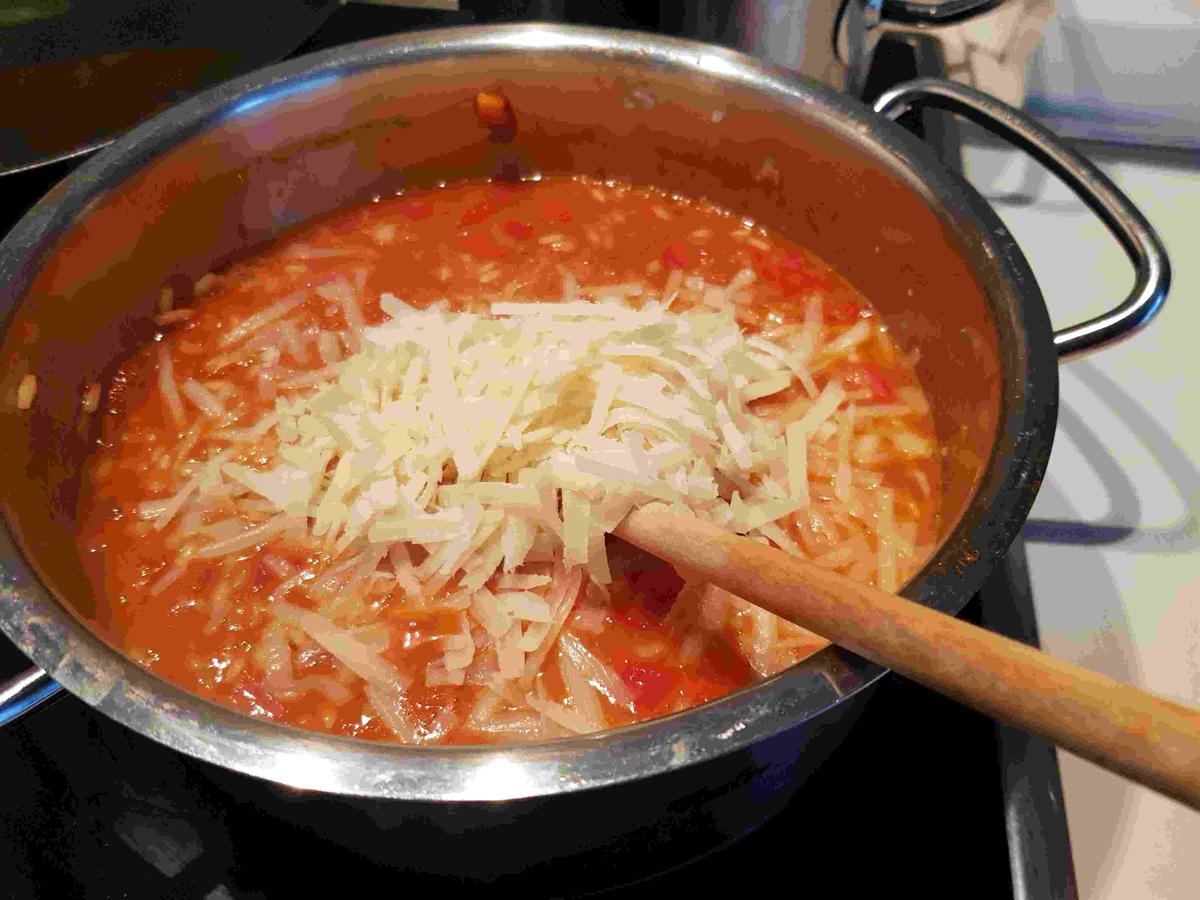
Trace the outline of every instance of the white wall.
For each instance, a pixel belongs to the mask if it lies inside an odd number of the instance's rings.
[[[1200,0],[1058,0],[1056,17],[1047,27],[1043,44],[1029,65],[1027,107],[1056,122],[1060,130],[1077,136],[1142,141],[1200,147]]]

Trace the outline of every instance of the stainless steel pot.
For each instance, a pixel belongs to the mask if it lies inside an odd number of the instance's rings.
[[[686,713],[590,737],[499,748],[405,748],[327,737],[245,717],[174,688],[126,658],[91,620],[92,600],[73,541],[80,469],[95,427],[78,413],[85,385],[108,375],[122,354],[153,336],[151,316],[160,285],[172,278],[194,278],[301,222],[377,193],[464,176],[571,172],[657,183],[746,213],[813,248],[873,299],[902,345],[920,352],[919,374],[929,394],[946,456],[944,541],[904,593],[952,614],[974,593],[1022,526],[1045,467],[1055,426],[1058,358],[1115,340],[1153,316],[1170,280],[1165,252],[1147,223],[1102,174],[1020,115],[970,90],[943,83],[917,82],[881,97],[875,112],[818,84],[800,81],[742,55],[704,45],[637,34],[537,25],[434,31],[348,46],[261,71],[198,96],[135,129],[50,192],[0,245],[0,303],[7,316],[0,398],[0,455],[7,463],[0,542],[0,628],[58,683],[106,716],[214,767],[209,771],[285,816],[317,822],[333,837],[422,868],[485,875],[523,871],[535,861],[572,856],[577,872],[636,874],[624,849],[660,845],[656,867],[713,846],[763,820],[836,744],[883,669],[834,647],[769,681]],[[1025,259],[986,202],[890,118],[922,102],[955,109],[1026,146],[1071,184],[1113,230],[1134,262],[1138,282],[1127,301],[1106,316],[1055,333]],[[518,135],[509,143],[490,142],[471,112],[477,90],[501,87],[518,113]],[[39,385],[31,410],[17,409],[18,385],[30,373]],[[30,675],[9,694],[14,704],[47,688]]]
[[[696,15],[697,36],[720,40],[800,74],[862,98],[867,88],[873,59],[881,41],[889,34],[935,36],[941,26],[951,26],[994,10],[1005,0],[737,0],[728,11],[724,26],[713,33],[701,23],[713,17],[704,6]]]

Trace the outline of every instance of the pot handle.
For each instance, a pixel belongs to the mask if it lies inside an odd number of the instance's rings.
[[[926,0],[882,0],[880,15],[885,20],[900,24],[925,25],[951,25],[995,9],[1002,4],[1005,0],[945,0],[939,3],[930,3]]]
[[[61,693],[62,687],[41,669],[36,667],[31,668],[0,684],[0,727],[7,724]]]
[[[1170,263],[1164,246],[1146,219],[1123,192],[1093,164],[1065,144],[1061,139],[1025,114],[976,89],[937,78],[919,78],[884,92],[874,103],[874,111],[894,121],[911,110],[926,106],[960,114],[1030,154],[1058,177],[1102,220],[1112,235],[1118,240],[1134,267],[1136,278],[1132,291],[1119,306],[1093,319],[1055,331],[1054,342],[1061,359],[1098,349],[1131,334],[1151,320],[1163,304],[1170,285]]]

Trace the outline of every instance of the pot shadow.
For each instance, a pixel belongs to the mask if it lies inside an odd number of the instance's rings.
[[[1011,181],[1013,164],[1017,166],[1018,183],[1014,186],[991,185],[981,191],[990,203],[1016,208],[1040,206],[1046,203],[1043,197],[1046,187],[1051,181],[1053,176],[1046,168],[1027,156],[1022,155],[993,175],[993,180],[1007,183]],[[1008,145],[1001,141],[988,135],[972,132],[973,139],[981,148],[991,150],[1000,149],[1007,150]],[[1075,211],[1075,206],[1069,202],[1061,206],[1070,211]]]
[[[1028,545],[1033,572],[1033,589],[1043,650],[1125,683],[1138,682],[1141,668],[1130,634],[1130,625],[1111,572],[1097,545],[1075,545],[1068,551],[1061,547]],[[1058,758],[1066,801],[1065,808],[1080,897],[1102,896],[1101,888],[1111,881],[1134,838],[1137,791],[1121,778],[1061,749]],[[1070,512],[1070,499],[1052,482],[1045,487],[1038,501],[1055,511]],[[1086,554],[1084,564],[1079,564],[1080,554]],[[1064,552],[1071,552],[1070,559],[1063,560]]]
[[[1108,507],[1100,517],[1086,522],[1067,518],[1029,518],[1024,527],[1023,536],[1027,542],[1062,545],[1103,545],[1121,542],[1137,531],[1141,515],[1141,500],[1132,480],[1113,457],[1104,443],[1079,414],[1069,407],[1064,406],[1059,409],[1058,428],[1060,436],[1068,436],[1077,447],[1098,479],[1103,485],[1109,501]],[[1045,483],[1039,496],[1039,506],[1046,506],[1044,494],[1053,495],[1053,484]]]
[[[1084,523],[1065,491],[1051,480],[1045,483],[1037,505],[1043,514],[1029,520],[1023,532],[1033,557],[1037,557],[1034,596],[1040,599],[1038,618],[1044,646],[1057,655],[1124,682],[1139,682],[1141,674],[1126,608],[1104,550],[1135,554],[1192,552],[1200,547],[1197,508],[1200,504],[1200,471],[1174,437],[1148,414],[1136,397],[1090,362],[1074,363],[1071,372],[1123,422],[1170,485],[1184,512],[1165,525],[1144,525],[1145,504],[1137,486],[1106,444],[1077,411],[1066,405],[1060,411],[1059,428],[1072,440],[1102,485],[1109,502],[1104,514]],[[1067,808],[1081,896],[1101,896],[1119,877],[1122,863],[1133,850],[1134,827],[1141,807],[1151,799],[1117,776],[1070,754],[1059,754],[1067,796],[1088,799]]]
[[[1031,543],[1066,545],[1107,545],[1120,543],[1122,553],[1187,553],[1200,548],[1200,470],[1174,438],[1145,410],[1138,399],[1092,364],[1083,362],[1074,364],[1072,371],[1090,390],[1106,404],[1137,438],[1169,483],[1184,509],[1183,515],[1165,526],[1146,526],[1141,522],[1142,503],[1135,485],[1098,435],[1088,427],[1082,417],[1068,406],[1060,407],[1059,427],[1076,445],[1106,489],[1110,508],[1097,520],[1086,522],[1054,518],[1030,518],[1025,525],[1024,538]]]

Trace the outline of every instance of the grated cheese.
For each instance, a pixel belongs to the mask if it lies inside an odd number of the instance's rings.
[[[698,515],[752,529],[777,520],[804,498],[802,489],[785,504],[762,487],[769,460],[782,456],[787,446],[776,424],[747,414],[747,403],[791,386],[790,350],[759,337],[744,339],[730,312],[673,314],[652,301],[638,310],[618,302],[494,303],[491,319],[437,309],[417,310],[391,294],[380,299],[389,320],[375,328],[361,328],[362,348],[330,371],[309,396],[277,401],[275,414],[281,464],[262,472],[227,466],[225,474],[293,515],[307,502],[313,534],[334,543],[363,532],[371,542],[406,542],[430,546],[430,556],[416,570],[405,569],[406,592],[416,577],[427,593],[457,577],[479,588],[499,567],[513,573],[541,540],[559,544],[566,565],[587,565],[594,582],[609,581],[604,536],[633,505],[651,499],[682,502]],[[801,420],[806,433],[833,417],[845,394],[834,382]],[[717,492],[717,473],[744,486],[760,485],[739,498],[736,515]],[[339,302],[350,297],[350,285],[336,281],[316,292]],[[466,522],[468,505],[490,514],[484,532],[478,514]],[[311,478],[299,471],[307,459]]]
[[[633,307],[623,299],[637,291],[582,289],[568,278],[562,303],[495,302],[489,316],[450,312],[444,304],[418,310],[391,293],[378,298],[386,321],[370,327],[362,315],[362,285],[338,278],[312,290],[342,313],[346,333],[302,331],[288,315],[310,295],[294,294],[225,332],[221,345],[275,341],[269,365],[280,366],[280,350],[302,363],[314,347],[324,367],[300,374],[278,367],[274,407],[256,421],[239,420],[219,382],[175,381],[167,351],[160,354],[159,383],[168,412],[182,427],[187,399],[231,447],[199,464],[173,496],[143,502],[138,513],[157,530],[182,519],[200,539],[162,570],[161,585],[182,578],[189,558],[228,557],[286,533],[335,562],[319,579],[303,569],[282,571],[270,607],[282,624],[300,629],[368,683],[370,703],[392,731],[406,739],[415,733],[398,699],[412,676],[430,685],[486,684],[512,704],[539,712],[543,729],[595,730],[605,723],[600,701],[629,707],[623,683],[564,629],[586,579],[596,592],[612,580],[605,538],[633,507],[654,500],[802,556],[806,551],[785,520],[810,505],[810,466],[824,465],[827,440],[837,433],[835,493],[846,504],[851,498],[849,458],[854,419],[846,389],[834,378],[819,393],[805,361],[828,352],[816,314],[787,344],[741,333],[730,298],[755,280],[748,270],[723,289],[671,272],[662,296]],[[419,673],[399,673],[373,646],[336,624],[339,597],[358,596],[380,580],[404,593],[405,603],[457,612],[458,631],[439,636],[441,653]],[[552,704],[529,689],[552,650],[568,683],[567,705]],[[749,653],[758,671],[773,669],[774,618],[755,612]],[[895,555],[907,545],[884,505],[878,567],[889,584],[895,580]],[[803,396],[778,416],[756,415],[753,403],[799,385]],[[206,525],[203,510],[216,501],[255,515]],[[711,302],[673,313],[667,306],[683,290],[705,292]],[[285,602],[292,590],[323,600],[317,613]],[[926,449],[899,433],[891,442],[909,456]],[[847,349],[861,339],[858,324],[836,340]],[[688,645],[700,653],[708,634],[700,629]],[[877,420],[901,409],[867,407]]]

